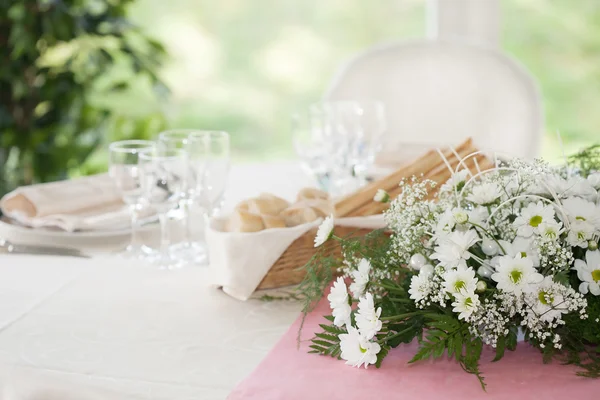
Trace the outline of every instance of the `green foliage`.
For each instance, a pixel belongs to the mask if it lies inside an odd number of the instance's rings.
[[[588,147],[568,157],[569,164],[578,168],[582,175],[586,177],[592,172],[596,171],[600,171],[600,144]]]
[[[425,336],[427,340],[421,341],[419,349],[415,355],[410,361],[411,363],[432,358],[435,359],[441,358],[445,353],[449,357],[454,358],[465,371],[476,376],[481,384],[483,389],[485,389],[484,379],[479,368],[479,361],[483,346],[481,339],[471,337],[468,331],[468,326],[451,315],[437,314],[426,314],[425,317],[428,321],[425,324],[427,328]]]
[[[163,126],[163,116],[158,108],[135,107],[144,95],[146,104],[156,103],[157,91],[166,91],[155,73],[164,55],[163,47],[157,42],[143,35],[139,29],[126,19],[126,7],[132,0],[116,0],[108,2],[93,0],[24,0],[17,2],[1,0],[0,7],[0,91],[0,194],[18,185],[64,178],[70,170],[79,169],[104,140],[111,140],[107,133],[120,137],[142,137]]]

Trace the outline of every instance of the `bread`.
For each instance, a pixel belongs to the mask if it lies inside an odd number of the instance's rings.
[[[279,216],[262,215],[262,218],[265,229],[278,228],[284,228],[287,226],[284,218],[280,216]]]
[[[247,200],[248,211],[255,214],[266,215],[271,215],[275,216],[278,215],[285,209],[289,206],[288,202],[275,196],[271,196],[261,195],[261,197],[256,198]]]
[[[331,199],[328,193],[325,192],[321,190],[314,188],[303,188],[298,192],[297,197],[297,201],[299,201],[309,199],[314,199],[329,200]]]
[[[314,221],[319,218],[319,216],[312,207],[300,207],[292,206],[283,211],[280,216],[284,218],[286,226],[291,227]]]
[[[290,207],[299,208],[308,207],[313,209],[319,217],[326,217],[332,214],[334,214],[335,210],[335,206],[332,202],[328,200],[318,199],[312,199],[308,200],[303,200],[299,201]]]
[[[284,199],[268,193],[263,193],[258,197],[245,200],[238,204],[226,224],[226,230],[230,232],[256,232],[265,229],[291,227],[314,221],[334,213],[334,206],[329,195],[321,190],[312,188],[304,188],[297,194],[298,201],[292,205]]]
[[[226,224],[226,231],[231,232],[256,232],[265,229],[265,227],[262,216],[255,214],[240,209],[236,209],[231,215],[228,220]]]

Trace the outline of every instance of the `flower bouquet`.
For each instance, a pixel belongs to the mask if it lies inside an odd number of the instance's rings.
[[[495,349],[495,362],[502,358],[506,350],[515,350],[520,339],[538,348],[546,363],[555,358],[582,368],[577,374],[589,377],[600,377],[600,252],[597,247],[600,230],[600,180],[598,148],[591,148],[573,157],[562,167],[552,167],[540,160],[529,162],[517,159],[497,163],[495,168],[472,175],[459,166],[448,181],[439,188],[431,181],[414,178],[401,182],[402,194],[391,202],[385,214],[388,229],[357,238],[334,236],[331,218],[323,222],[314,244],[322,247],[307,265],[308,275],[299,288],[306,298],[305,311],[309,310],[331,281],[335,270],[341,275],[335,280],[327,297],[333,312],[312,340],[310,352],[337,357],[356,367],[374,365],[378,367],[391,349],[417,339],[420,347],[410,362],[443,357],[454,358],[466,372],[475,374],[485,389],[479,362],[484,344]],[[343,248],[343,260],[324,256],[322,252],[330,240],[337,240]],[[390,201],[385,192],[378,192],[375,201]],[[435,200],[426,200],[431,190],[438,190]]]

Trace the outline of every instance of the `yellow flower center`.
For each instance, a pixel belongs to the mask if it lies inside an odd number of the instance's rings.
[[[527,257],[527,253],[525,252],[520,252],[520,254],[522,258]]]
[[[461,280],[462,281],[456,281],[454,285],[454,288],[457,292],[461,290],[466,288],[466,286],[465,282]]]
[[[472,307],[473,303],[473,301],[471,297],[467,297],[464,301],[464,305],[467,307]]]
[[[545,236],[551,239],[555,239],[557,235],[555,230],[548,228],[545,232]]]
[[[595,282],[596,282],[600,281],[600,269],[597,269],[591,272],[592,278]]]
[[[521,279],[523,274],[521,271],[517,270],[512,270],[510,273],[510,277],[513,283],[519,283]]]
[[[541,216],[537,215],[531,218],[529,223],[532,227],[536,227],[540,225],[541,224],[543,220]]]
[[[577,238],[580,240],[584,240],[585,238],[585,233],[580,231],[580,232],[577,233]]]
[[[553,296],[548,293],[544,291],[540,291],[538,295],[538,298],[541,303],[545,305],[546,305],[550,304],[554,302],[554,300]]]
[[[586,221],[586,218],[585,218],[581,216],[577,216],[576,219],[577,220]]]
[[[362,346],[359,345],[359,346],[361,353],[366,353],[367,351],[367,349],[362,347]]]

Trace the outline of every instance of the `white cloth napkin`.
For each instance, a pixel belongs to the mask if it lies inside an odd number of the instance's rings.
[[[123,393],[117,390],[112,390],[103,388],[106,379],[99,380],[94,383],[90,376],[62,373],[54,371],[15,366],[11,368],[7,367],[0,368],[0,399],[5,400],[143,400],[140,396]]]
[[[223,232],[225,218],[212,218],[208,225],[206,233],[206,240],[210,256],[210,266],[212,270],[213,284],[218,287],[222,288],[224,292],[237,299],[245,301],[250,297],[275,262],[289,246],[293,242],[305,233],[320,224],[321,220],[289,228],[276,228],[250,233]],[[379,229],[385,226],[383,215],[377,215],[366,217],[339,218],[335,220],[335,225],[360,228]]]
[[[123,202],[111,178],[106,173],[92,176],[70,180],[33,185],[19,188],[5,195],[0,201],[0,208],[4,214],[21,224],[32,227],[56,227],[70,232],[80,230],[122,229],[130,226],[130,212]]]

